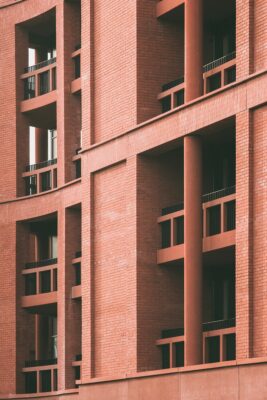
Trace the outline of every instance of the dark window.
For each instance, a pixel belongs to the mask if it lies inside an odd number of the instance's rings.
[[[225,73],[225,84],[229,84],[236,81],[236,67],[234,66],[230,68],[225,71],[226,75]]]
[[[161,100],[162,108],[162,113],[166,112],[170,110],[171,110],[171,96],[168,96],[166,97]]]
[[[56,68],[53,68],[52,71],[52,90],[55,90],[56,88]]]
[[[176,105],[177,107],[183,105],[184,103],[184,90],[182,90],[178,91],[175,95],[176,99]]]
[[[207,91],[210,92],[211,92],[220,88],[221,86],[221,73],[218,73],[213,75],[207,79]]]
[[[81,159],[80,159],[75,162],[76,174],[76,179],[80,178],[81,176]]]
[[[24,99],[30,99],[35,97],[35,75],[24,80]]]
[[[168,344],[161,346],[162,354],[162,369],[165,369],[170,368],[170,348]]]
[[[236,358],[235,341],[235,334],[224,335],[225,353],[225,359],[226,361],[230,360],[234,360]]]
[[[170,221],[165,221],[161,223],[161,227],[162,243],[162,249],[170,247],[171,243],[171,225]]]
[[[32,195],[37,193],[37,182],[36,175],[31,175],[33,176],[26,177],[25,180],[26,191],[26,195]]]
[[[58,382],[57,369],[55,369],[53,370],[54,376],[54,389],[52,390],[57,391],[58,389]]]
[[[79,78],[80,76],[80,56],[78,56],[74,58],[75,68],[75,79]]]
[[[184,344],[183,342],[179,342],[174,344],[175,352],[175,366],[178,367],[183,367],[184,365]]]
[[[208,236],[213,236],[211,235],[219,234],[221,231],[221,209],[219,205],[217,206],[211,207],[207,209],[207,228]]]
[[[44,191],[51,190],[51,173],[52,172],[48,171],[41,174],[41,191]]]
[[[75,380],[80,380],[80,367],[78,366],[76,367],[75,368]]]
[[[75,269],[75,285],[80,285],[81,283],[81,265],[79,262],[77,265],[76,263],[74,267]]]
[[[235,202],[234,200],[230,202],[227,202],[225,205],[225,211],[226,215],[225,220],[225,230],[227,231],[234,230],[235,228],[235,213],[236,215],[235,208]]]
[[[219,336],[216,336],[212,337],[206,338],[206,362],[208,363],[219,362],[220,360],[220,338]]]
[[[53,269],[53,282],[54,288],[53,286],[53,291],[57,291],[57,269]]]
[[[44,271],[40,273],[40,292],[42,293],[46,293],[51,292],[51,281],[50,277],[51,271]]]
[[[183,244],[184,242],[184,218],[183,216],[174,219],[175,235],[175,245]]]
[[[40,371],[40,384],[41,392],[50,392],[52,390],[51,383],[51,370],[43,370],[45,371]]]
[[[34,273],[30,274],[25,275],[25,295],[35,295],[36,293],[36,274]]]
[[[36,371],[32,371],[34,372],[29,372],[25,373],[25,393],[36,393],[37,391],[37,375]]]
[[[39,77],[39,95],[42,95],[48,93],[50,91],[49,76],[49,71],[47,71],[45,72],[40,74]]]

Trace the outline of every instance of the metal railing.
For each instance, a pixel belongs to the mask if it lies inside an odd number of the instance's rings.
[[[48,160],[40,162],[35,164],[27,165],[25,170],[28,172],[43,168],[53,165],[57,163],[57,157],[56,159]]]
[[[202,202],[204,203],[218,199],[235,193],[236,189],[236,185],[232,185],[234,186],[227,187],[220,190],[208,193],[202,195]],[[183,202],[178,203],[178,204],[163,208],[161,212],[162,216],[170,214],[184,209],[184,202]]]
[[[202,324],[203,330],[203,332],[211,331],[215,330],[224,329],[235,327],[235,322],[236,324],[235,318],[229,318],[231,319],[220,320],[216,321],[206,322]],[[184,329],[185,328],[182,327],[178,328],[162,330],[161,334],[161,338],[163,339],[170,338],[178,336],[184,336]]]
[[[40,366],[55,365],[57,364],[57,359],[47,359],[45,360],[26,360],[25,363],[25,367],[36,367]]]
[[[236,187],[234,184],[233,186],[227,187],[220,190],[208,193],[203,195],[202,198],[202,202],[204,203],[218,199],[235,193],[236,189]]]
[[[162,216],[176,212],[180,211],[184,209],[184,202],[182,202],[178,203],[178,204],[163,208],[162,211]]]
[[[52,258],[48,259],[44,259],[39,261],[27,263],[25,265],[25,269],[37,268],[40,267],[52,265],[57,263],[58,259],[56,258]]]
[[[236,52],[234,51],[218,59],[214,60],[211,62],[203,66],[203,72],[205,73],[221,65],[222,65],[227,62],[232,60],[232,59],[236,58]]]
[[[174,337],[179,336],[183,336],[184,334],[184,328],[174,328],[176,329],[171,329],[163,330],[161,333],[161,337],[162,339]]]
[[[32,66],[26,67],[24,70],[25,73],[32,72],[36,71],[37,70],[47,66],[55,63],[56,61],[56,57],[49,59],[36,64]]]
[[[165,91],[181,84],[184,83],[184,76],[182,76],[178,78],[177,79],[162,85],[162,91]]]
[[[233,318],[229,319],[222,320],[207,322],[202,324],[203,326],[203,332],[205,332],[215,330],[230,328],[235,327],[235,318]]]

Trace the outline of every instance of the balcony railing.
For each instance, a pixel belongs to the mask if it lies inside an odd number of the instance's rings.
[[[56,62],[56,57],[49,59],[36,64],[32,66],[26,67],[24,70],[25,73],[33,72],[37,70],[50,65]]]
[[[178,78],[177,79],[162,85],[162,91],[165,91],[170,89],[183,83],[184,83],[184,76],[182,76]]]
[[[235,318],[230,318],[232,319],[228,319],[222,320],[214,321],[203,323],[203,332],[211,331],[216,330],[225,329],[235,327],[235,322],[236,324]]]
[[[53,165],[57,163],[57,159],[51,159],[53,160],[48,160],[26,166],[26,172],[28,172],[43,168]]]
[[[52,258],[48,259],[44,259],[39,261],[27,263],[25,265],[25,269],[29,269],[41,267],[52,265],[57,263],[58,259],[56,258]]]
[[[163,330],[161,333],[161,337],[162,339],[174,337],[180,336],[184,336],[184,328],[173,328],[175,329],[171,329]]]
[[[235,186],[231,186],[214,192],[208,193],[202,196],[203,224],[203,251],[210,251],[222,247],[227,247],[235,243],[235,227],[236,213]],[[175,260],[184,258],[184,248],[179,245],[184,245],[184,202],[178,204],[162,209],[162,215],[157,219],[161,229],[161,247],[158,251],[157,255],[159,264],[163,264]],[[214,239],[206,241],[206,238],[214,236]],[[221,233],[223,236],[218,237]]]
[[[48,359],[44,360],[29,360],[25,361],[25,366],[26,368],[42,366],[52,365],[56,365],[57,363],[57,359]]]
[[[235,185],[229,187],[227,187],[220,190],[208,193],[203,195],[202,198],[202,202],[204,203],[218,199],[235,193],[236,189]]]
[[[207,193],[207,194],[202,195],[202,203],[204,203],[218,199],[235,193],[236,189],[236,185],[232,185],[234,186],[227,187],[217,191]],[[183,210],[184,208],[184,202],[180,202],[180,203],[167,207],[163,208],[162,211],[162,216]]]
[[[162,209],[162,216],[175,212],[180,211],[184,209],[184,202],[181,202],[177,204],[172,206],[167,207]]]
[[[233,360],[236,358],[235,349],[235,317],[227,320],[213,321],[207,323],[203,323],[203,331],[202,335],[203,345],[203,359],[204,363],[220,362]],[[180,367],[184,366],[184,344],[186,339],[184,335],[184,328],[173,329],[163,330],[160,339],[156,341],[156,345],[160,347],[162,351],[162,369],[169,368]]]
[[[213,69],[218,67],[221,65],[225,64],[225,63],[230,61],[236,58],[236,52],[234,51],[218,59],[214,60],[211,62],[203,66],[203,72],[205,73],[212,70]]]

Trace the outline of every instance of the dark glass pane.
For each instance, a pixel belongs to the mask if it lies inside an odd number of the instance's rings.
[[[224,335],[225,351],[225,359],[226,361],[231,360],[235,360],[236,356],[235,336],[235,334]]]
[[[161,346],[162,354],[162,369],[165,369],[170,368],[170,349],[168,344]]]
[[[169,96],[165,97],[164,100],[163,98],[161,102],[162,104],[162,113],[166,112],[170,110],[171,110],[171,96]]]
[[[33,274],[29,274],[25,275],[25,295],[35,295],[36,293],[36,275],[34,272]]]
[[[220,88],[221,86],[221,73],[218,73],[208,78],[208,92],[211,92]]]
[[[184,242],[184,217],[182,216],[183,217],[175,218],[174,222],[175,230],[175,245],[183,244]]]
[[[219,336],[216,336],[212,337],[206,338],[206,362],[208,363],[219,362],[220,360],[220,338]]]
[[[24,80],[24,99],[30,99],[35,97],[35,75]]]
[[[166,221],[161,223],[161,227],[162,243],[162,248],[166,248],[170,247],[171,243],[171,225],[170,221]]]
[[[49,71],[47,71],[39,75],[39,95],[42,95],[48,93],[50,91],[49,76]]]
[[[51,370],[43,370],[45,371],[40,371],[40,380],[41,392],[50,392],[52,390],[51,383]]]
[[[184,90],[181,90],[175,94],[176,98],[176,105],[177,107],[183,105],[184,103]]]
[[[226,231],[234,230],[235,228],[235,201],[232,201],[225,204],[226,218]]]
[[[208,236],[213,236],[211,235],[219,234],[221,231],[221,210],[219,205],[217,206],[216,206],[208,208],[207,212],[208,220]]]
[[[175,365],[176,367],[180,367],[184,366],[184,343],[182,342],[178,342],[180,343],[175,343]]]
[[[51,292],[51,281],[50,277],[51,271],[44,271],[40,273],[40,292],[43,293]]]
[[[25,393],[36,393],[37,391],[37,374],[34,370],[33,372],[29,372],[25,373]]]

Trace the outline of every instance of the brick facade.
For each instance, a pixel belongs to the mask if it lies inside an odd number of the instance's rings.
[[[24,398],[97,399],[174,399],[264,399],[267,395],[264,383],[267,359],[266,321],[267,317],[266,287],[267,193],[266,135],[267,113],[267,3],[263,0],[230,0],[215,7],[210,0],[115,0],[108,4],[102,0],[0,0],[0,129],[1,135],[0,158],[0,399]],[[28,48],[35,49],[35,67],[28,64]],[[35,128],[34,152],[29,127]],[[57,132],[55,149],[51,136]],[[198,31],[197,41],[191,41]]]

